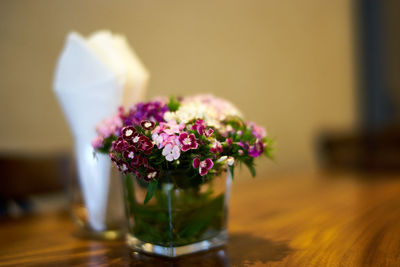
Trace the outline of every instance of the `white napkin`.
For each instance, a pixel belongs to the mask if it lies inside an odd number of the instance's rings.
[[[149,77],[148,73],[123,36],[112,34],[108,31],[99,31],[86,38],[74,32],[70,33],[67,38],[66,43],[57,63],[53,88],[63,110],[75,139],[75,150],[79,177],[84,199],[88,212],[90,225],[94,230],[101,231],[106,229],[106,212],[108,201],[122,201],[122,196],[114,196],[109,199],[110,170],[111,166],[110,161],[107,157],[100,156],[94,157],[91,142],[96,135],[95,128],[99,122],[115,113],[120,105],[129,106],[143,98]],[[115,207],[120,207],[122,215],[122,203],[116,203]]]

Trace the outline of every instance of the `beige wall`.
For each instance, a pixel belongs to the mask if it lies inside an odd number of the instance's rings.
[[[277,163],[268,165],[270,169],[286,170],[312,168],[315,164],[313,141],[319,130],[325,127],[353,127],[355,120],[355,101],[350,0],[313,0],[291,1],[259,0],[245,1],[164,1],[105,1],[58,1],[50,0],[24,1],[2,0],[0,4],[0,151],[35,152],[45,152],[70,148],[72,140],[68,129],[51,89],[55,63],[68,31],[76,30],[86,34],[98,29],[106,28],[125,34],[152,74],[148,93],[149,97],[164,94],[189,94],[207,91],[227,98],[235,102],[249,118],[268,127],[269,133],[278,139]],[[266,161],[261,161],[259,168],[264,169]]]

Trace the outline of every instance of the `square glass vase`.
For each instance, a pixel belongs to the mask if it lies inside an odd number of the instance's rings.
[[[227,230],[228,206],[232,177],[229,169],[205,181],[197,182],[190,181],[183,172],[176,171],[166,172],[158,177],[158,184],[153,196],[145,205],[144,201],[147,191],[148,183],[130,174],[122,176],[124,192],[124,199],[128,223],[127,243],[132,250],[144,253],[174,258],[180,256],[207,250],[224,245],[227,241]]]

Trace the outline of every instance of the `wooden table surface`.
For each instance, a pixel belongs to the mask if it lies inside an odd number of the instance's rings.
[[[171,260],[131,253],[122,241],[97,241],[79,238],[76,234],[76,229],[66,212],[61,212],[0,221],[0,266],[308,266],[400,266],[400,175],[373,175],[369,177],[347,174],[308,173],[282,176],[260,177],[250,180],[235,181],[232,194],[229,226],[230,240],[227,246],[220,249]]]

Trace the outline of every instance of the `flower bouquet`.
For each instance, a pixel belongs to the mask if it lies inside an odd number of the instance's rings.
[[[128,243],[135,250],[172,257],[207,249],[225,244],[227,239],[226,229],[229,194],[235,166],[242,164],[246,165],[255,177],[254,159],[262,155],[272,158],[272,141],[268,138],[263,128],[243,120],[240,111],[227,101],[210,95],[199,95],[191,97],[160,99],[145,103],[138,103],[126,111],[120,107],[118,114],[106,120],[97,127],[98,136],[93,141],[93,145],[97,152],[107,153],[123,175],[125,205],[129,228]]]

